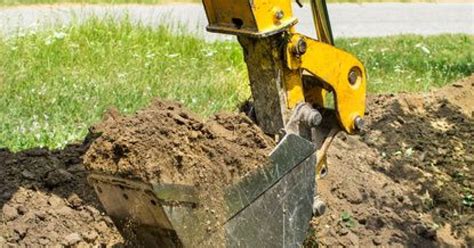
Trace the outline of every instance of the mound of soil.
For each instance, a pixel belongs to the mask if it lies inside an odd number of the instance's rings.
[[[203,235],[196,234],[193,242],[194,246],[205,247],[223,247],[225,242],[221,223],[226,222],[227,210],[224,198],[224,192],[225,186],[234,183],[242,177],[259,168],[269,164],[268,156],[276,144],[267,136],[247,117],[243,114],[232,115],[228,114],[215,115],[205,122],[184,108],[179,103],[156,101],[147,108],[131,116],[120,116],[112,114],[102,123],[91,129],[92,135],[98,136],[89,149],[84,157],[86,168],[94,172],[159,184],[169,184],[192,185],[200,201],[195,211],[196,217],[202,221],[196,224],[195,231]],[[213,238],[203,241],[197,239],[208,232],[213,233]],[[139,238],[133,242],[133,237],[127,238],[136,245],[140,242]],[[205,245],[201,242],[212,242]],[[115,221],[120,224],[120,219]]]
[[[88,185],[86,180],[87,172],[84,168],[81,157],[87,149],[88,141],[83,144],[71,145],[63,150],[51,151],[44,149],[34,149],[16,153],[12,153],[7,150],[0,150],[0,247],[99,247],[108,247],[122,243],[122,238],[109,217],[105,215],[92,188]]]
[[[274,147],[274,142],[259,129],[249,118],[242,114],[238,115],[223,114],[214,116],[206,122],[185,109],[179,103],[156,101],[149,107],[130,117],[111,115],[102,123],[91,129],[93,134],[99,136],[90,147],[84,158],[86,167],[90,170],[132,179],[138,179],[155,183],[170,183],[200,186],[204,179],[209,179],[215,184],[226,185],[232,183],[252,171],[268,163],[268,155]]]
[[[424,247],[470,247],[474,242],[474,214],[468,197],[473,191],[473,123],[474,76],[428,94],[409,94],[369,96],[367,130],[360,136],[338,135],[328,153],[329,175],[318,181],[319,192],[328,205],[327,214],[313,220],[313,233],[307,243],[307,247],[313,247],[317,243],[321,247],[345,246]],[[91,139],[82,144],[69,146],[63,150],[53,151],[34,149],[18,153],[0,149],[0,247],[119,246],[125,242],[110,219],[103,212],[93,190],[86,182],[86,172],[81,158],[88,149]],[[94,159],[89,152],[86,157],[106,164],[109,172],[126,176],[140,168],[127,168],[128,163],[135,164],[141,158],[158,151],[171,166],[165,170],[151,165],[152,170],[138,175],[142,178],[159,182],[174,181],[192,184],[200,170],[190,168],[193,159],[200,156],[201,162],[216,162],[226,168],[223,183],[229,183],[248,172],[274,146],[244,116],[217,116],[207,123],[184,111],[184,117],[180,115],[181,107],[171,103],[154,103],[163,107],[152,107],[137,114],[144,120],[117,116],[112,113],[104,123],[95,127],[94,133],[104,132],[98,141],[107,148],[93,147]],[[249,156],[238,157],[243,164],[239,167],[239,162],[225,161],[224,152],[232,152],[234,148],[243,149]],[[148,145],[136,141],[137,137],[154,141]],[[165,143],[165,132],[176,142]],[[173,149],[183,149],[182,159],[177,155]],[[155,142],[170,149],[161,152]],[[147,152],[137,154],[139,146]],[[118,171],[117,164],[125,166]],[[161,136],[158,140],[150,134]],[[208,145],[212,152],[205,150]]]
[[[474,75],[464,80],[427,94],[403,94],[370,96],[368,102],[367,130],[360,136],[339,135],[330,149],[328,154],[329,174],[326,178],[318,181],[319,191],[328,204],[328,214],[314,220],[315,235],[309,243],[317,241],[320,245],[330,247],[339,245],[368,247],[376,245],[394,247],[433,247],[437,246],[454,247],[468,247],[474,243],[474,217],[472,205],[469,204],[468,195],[472,195],[474,179],[474,119]]]

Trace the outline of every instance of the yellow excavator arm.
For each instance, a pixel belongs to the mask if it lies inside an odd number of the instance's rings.
[[[363,64],[350,54],[335,47],[325,2],[320,0],[311,1],[318,38],[314,39],[295,32],[297,21],[292,12],[291,0],[203,0],[209,22],[208,31],[236,35],[242,47],[248,71],[253,100],[253,115],[263,131],[276,137],[278,142],[269,155],[265,163],[231,184],[200,188],[188,183],[170,182],[166,183],[153,180],[140,180],[97,169],[88,177],[105,209],[126,239],[137,247],[302,247],[311,218],[324,212],[325,206],[317,194],[316,175],[324,176],[326,152],[336,134],[341,130],[353,134],[362,127],[365,105],[366,76]],[[138,163],[127,167],[143,166]],[[212,229],[210,219],[215,222]],[[101,168],[99,164],[92,168]]]
[[[288,120],[292,110],[300,103],[306,102],[319,107],[326,107],[325,96],[329,91],[334,94],[334,102],[339,124],[342,129],[349,133],[355,133],[359,127],[365,111],[366,74],[365,69],[360,61],[352,55],[335,47],[329,22],[325,0],[311,0],[311,4],[318,38],[314,39],[295,32],[295,27],[297,20],[293,15],[291,0],[238,0],[234,1],[218,0],[203,0],[209,22],[208,31],[212,32],[225,33],[237,35],[245,52],[245,56],[249,69],[253,97],[256,103],[257,121],[267,133],[277,134]],[[265,81],[264,84],[270,84],[279,80],[273,87],[281,88],[267,93],[279,93],[274,96],[261,96],[258,87],[269,87],[260,85],[260,81]],[[260,109],[260,98],[280,98],[280,104],[271,106],[275,109],[264,108]],[[267,116],[269,112],[283,120],[281,121],[260,117]],[[314,80],[304,80],[306,73]],[[267,76],[266,71],[276,71]],[[266,122],[275,122],[279,124],[270,124]],[[317,84],[306,87],[306,84]]]
[[[322,123],[315,122],[304,130],[298,129],[299,134],[313,141],[318,146],[318,167],[321,171],[327,148],[338,129],[353,134],[362,128],[365,109],[366,85],[366,73],[363,64],[351,54],[335,47],[325,0],[310,0],[317,36],[317,40],[294,31],[298,21],[293,15],[291,0],[203,0],[209,23],[207,31],[236,35],[244,51],[244,55],[248,68],[256,120],[259,126],[267,133],[282,136],[287,132],[295,132],[293,122],[303,120],[292,120],[292,117],[299,116],[295,111],[301,111],[298,106],[302,104],[308,105],[322,114]],[[328,111],[331,105],[335,111]],[[332,92],[332,98],[327,96]]]

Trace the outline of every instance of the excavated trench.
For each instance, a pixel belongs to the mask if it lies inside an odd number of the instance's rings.
[[[127,243],[100,205],[93,190],[87,183],[88,169],[122,177],[160,183],[177,183],[196,186],[204,192],[212,192],[234,182],[251,171],[268,163],[266,156],[276,144],[267,137],[246,117],[240,114],[221,114],[204,121],[176,103],[157,101],[132,116],[121,116],[111,111],[104,117],[104,121],[91,128],[90,134],[82,144],[72,144],[61,150],[33,149],[16,153],[0,149],[0,247],[54,247],[123,246]],[[329,208],[325,215],[312,221],[313,230],[305,245],[310,248],[317,243],[322,246],[440,246],[467,247],[474,242],[474,217],[472,203],[469,196],[474,188],[473,163],[473,123],[474,75],[466,79],[430,93],[422,94],[371,95],[368,102],[367,130],[360,136],[339,135],[328,153],[329,175],[319,182],[319,191]],[[220,201],[219,194],[202,194],[211,203]]]

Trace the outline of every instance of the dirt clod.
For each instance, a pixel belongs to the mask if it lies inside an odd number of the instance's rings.
[[[74,245],[80,242],[82,239],[81,235],[77,233],[72,233],[66,236],[65,237],[63,243],[66,247],[69,247]]]
[[[3,217],[8,221],[13,220],[18,217],[19,213],[18,213],[17,209],[9,205],[4,205],[2,209]]]
[[[149,107],[130,117],[120,116],[111,117],[90,130],[98,137],[91,146],[84,158],[86,167],[90,170],[133,179],[138,178],[148,182],[184,184],[199,186],[206,180],[211,180],[222,185],[229,184],[259,167],[267,163],[267,156],[274,145],[272,140],[265,136],[245,115],[232,115],[222,114],[211,117],[208,121],[204,121],[199,117],[184,109],[180,104],[169,102],[156,101]],[[202,179],[203,175],[212,175],[213,178]]]
[[[67,201],[72,208],[79,208],[83,203],[82,199],[75,193],[71,194],[67,199]]]
[[[378,246],[381,245],[382,245],[382,240],[378,237],[374,237],[372,240],[374,245]]]
[[[46,186],[52,188],[65,183],[69,182],[73,177],[73,175],[67,171],[63,169],[57,169],[47,173],[47,177],[45,179]]]
[[[95,231],[90,231],[86,232],[82,235],[85,241],[89,242],[90,243],[94,242],[98,237],[98,233]]]
[[[21,173],[22,175],[25,179],[27,179],[34,180],[36,177],[36,175],[27,170],[25,170]]]
[[[424,238],[429,239],[434,239],[436,236],[436,232],[434,229],[424,226],[426,225],[421,224],[417,224],[414,228],[414,229],[416,233]]]

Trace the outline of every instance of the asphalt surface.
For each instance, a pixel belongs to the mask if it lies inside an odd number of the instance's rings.
[[[373,4],[329,4],[329,11],[335,37],[369,37],[411,33],[426,35],[444,33],[463,33],[474,34],[474,3],[454,4],[444,3],[440,4],[424,3],[375,3]],[[219,35],[206,33],[204,28],[207,22],[202,5],[196,4],[174,4],[172,5],[124,5],[112,6],[90,5],[79,5],[27,6],[0,8],[0,33],[7,35],[17,34],[19,30],[28,30],[42,28],[53,25],[66,25],[72,22],[81,22],[92,16],[102,17],[107,16],[119,19],[127,16],[132,21],[154,26],[164,23],[176,27],[180,25],[186,27],[188,32],[192,32],[209,40],[230,38],[230,36]],[[298,31],[310,35],[315,35],[310,8],[307,4],[304,8],[295,7],[295,14],[299,19]]]

